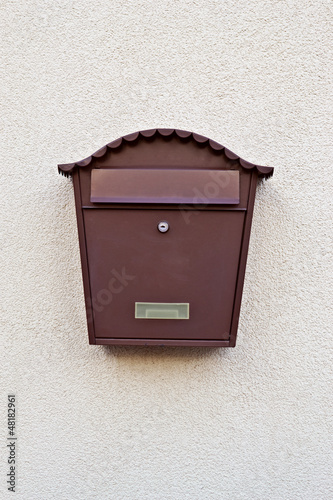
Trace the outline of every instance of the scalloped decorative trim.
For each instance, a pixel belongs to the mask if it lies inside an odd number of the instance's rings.
[[[198,134],[187,131],[175,129],[151,129],[137,132],[127,135],[109,143],[88,157],[80,161],[67,164],[59,164],[58,169],[59,173],[67,177],[71,175],[75,168],[79,167],[83,168],[87,166],[92,162],[93,158],[101,158],[110,150],[115,150],[121,147],[123,143],[133,142],[141,138],[151,138],[157,135],[164,137],[168,137],[175,135],[184,140],[193,140],[200,145],[209,147],[215,151],[226,155],[229,160],[237,160],[244,169],[249,170],[256,169],[260,177],[268,178],[273,175],[274,168],[272,167],[256,165],[246,161],[234,153],[218,143]]]

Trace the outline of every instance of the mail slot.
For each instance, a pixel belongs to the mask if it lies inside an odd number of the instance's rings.
[[[195,203],[214,204],[239,204],[239,172],[231,170],[217,171],[213,170],[163,169],[154,168],[150,169],[128,169],[92,169],[91,174],[91,202],[98,203],[141,203],[148,204],[152,203],[167,204]],[[210,183],[214,188],[206,199],[195,198],[195,192],[202,193]]]
[[[259,177],[269,178],[273,173],[273,168],[260,166],[247,162],[219,144],[202,136],[189,132],[171,129],[155,129],[139,132],[117,139],[82,161],[58,166],[60,173],[73,178],[89,339],[91,344],[148,345],[235,347],[256,187]]]

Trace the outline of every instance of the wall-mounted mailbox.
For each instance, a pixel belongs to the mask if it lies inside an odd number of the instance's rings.
[[[88,158],[79,162],[59,166],[60,173],[73,176],[89,337],[91,344],[196,346],[235,346],[255,195],[258,177],[270,177],[274,168],[258,166],[245,161],[219,144],[197,134],[173,129],[155,129],[135,133],[110,143]]]

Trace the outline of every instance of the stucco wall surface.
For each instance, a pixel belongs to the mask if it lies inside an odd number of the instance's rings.
[[[18,403],[18,480],[16,498],[27,500],[146,500],[333,500],[332,469],[332,202],[332,3],[328,0],[245,1],[185,0],[142,1],[2,0],[0,10],[2,41],[1,72],[1,270],[1,459],[1,499],[14,494],[6,492],[6,393],[16,391]],[[88,345],[72,183],[57,173],[57,164],[80,160],[112,140],[134,131],[156,127],[181,128],[211,137],[249,161],[275,166],[274,178],[260,184],[257,195],[236,349],[112,348]]]

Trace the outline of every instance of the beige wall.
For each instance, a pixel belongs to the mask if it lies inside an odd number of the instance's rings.
[[[2,426],[5,434],[5,404],[7,391],[15,390],[18,398],[19,470],[17,499],[208,500],[333,500],[332,471],[332,310],[330,306],[332,287],[331,197],[332,193],[332,5],[329,0],[244,1],[144,0],[105,1],[3,0],[0,9],[4,54],[1,63],[1,180],[4,187],[1,201],[4,257],[0,270],[3,291],[1,349]],[[120,135],[157,126],[191,130],[213,138],[249,161],[276,166],[274,177],[258,188],[237,345],[235,349],[111,348],[88,346],[72,184],[57,174],[57,164],[80,160]],[[5,497],[6,452],[2,449],[1,498]]]

